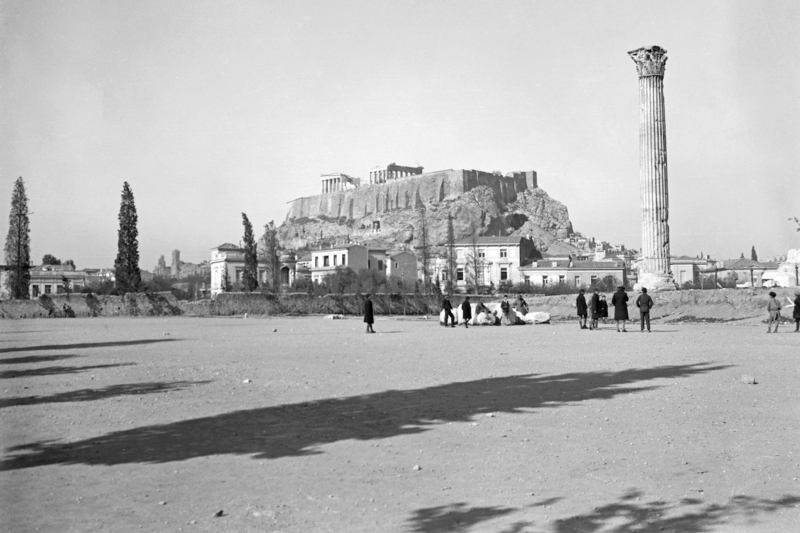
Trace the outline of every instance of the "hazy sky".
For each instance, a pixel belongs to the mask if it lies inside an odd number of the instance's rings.
[[[320,173],[339,172],[366,178],[371,167],[391,163],[423,165],[426,169],[471,168],[489,171],[538,170],[540,187],[567,206],[575,229],[596,238],[639,248],[638,79],[627,50],[656,44],[668,49],[665,89],[668,148],[671,242],[673,253],[731,258],[755,246],[762,258],[800,247],[800,236],[787,218],[800,215],[800,31],[800,1],[717,2],[413,1],[57,1],[0,1],[0,237],[5,239],[13,181],[23,175],[32,213],[32,254],[38,263],[44,254],[74,259],[78,267],[113,267],[122,183],[130,182],[138,209],[141,267],[151,271],[159,256],[180,248],[183,261],[209,260],[211,246],[242,239],[241,211],[247,213],[259,233],[268,220],[283,221],[291,199],[318,193]]]

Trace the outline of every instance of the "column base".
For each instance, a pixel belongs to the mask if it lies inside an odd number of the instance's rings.
[[[666,274],[645,272],[640,272],[638,281],[634,286],[634,291],[641,291],[641,288],[647,288],[648,292],[653,292],[677,290],[678,288],[670,274]]]

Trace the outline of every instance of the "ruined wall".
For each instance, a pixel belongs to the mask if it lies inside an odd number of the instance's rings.
[[[508,176],[501,176],[482,171],[461,169],[437,171],[395,180],[385,183],[298,199],[291,204],[286,220],[324,217],[332,219],[341,219],[354,220],[377,213],[400,209],[414,209],[424,204],[438,203],[450,198],[455,198],[481,185],[490,187],[495,194],[496,199],[505,203],[515,202],[519,194],[528,189],[530,183],[536,184],[536,172],[518,172]]]

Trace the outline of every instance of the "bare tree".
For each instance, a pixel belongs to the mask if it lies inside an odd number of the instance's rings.
[[[267,267],[267,280],[272,290],[278,290],[280,282],[279,277],[279,262],[277,230],[273,220],[264,226],[264,232],[259,242],[263,256],[263,260]]]
[[[470,248],[467,252],[465,259],[465,276],[468,286],[472,287],[477,291],[483,284],[483,262],[478,245],[478,236],[473,224],[471,239]]]

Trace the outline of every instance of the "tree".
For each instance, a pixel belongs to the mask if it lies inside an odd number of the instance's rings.
[[[756,261],[758,261],[758,257],[754,246],[752,246],[751,251],[751,260]]]
[[[117,291],[120,295],[130,292],[137,292],[141,285],[141,273],[139,268],[138,235],[137,224],[138,220],[133,193],[128,183],[124,182],[121,199],[120,211],[118,217],[119,221],[118,240],[118,252],[115,262],[115,284]]]
[[[242,212],[242,217],[244,228],[244,269],[242,277],[243,288],[245,292],[250,292],[255,291],[258,286],[258,270],[257,249],[251,224],[246,214]]]
[[[62,284],[64,288],[65,293],[69,295],[72,291],[72,287],[71,280],[69,279],[64,275],[62,275],[61,278]]]
[[[797,217],[790,217],[789,219],[790,221],[794,221],[797,226],[797,227],[796,231],[800,232],[800,219]]]
[[[260,241],[264,263],[267,265],[267,279],[272,290],[277,290],[280,284],[279,275],[280,264],[279,263],[277,229],[275,226],[274,221],[270,221],[270,223],[264,226],[264,233],[261,238]]]
[[[19,299],[29,298],[30,270],[30,239],[29,212],[27,206],[27,198],[23,180],[20,176],[15,183],[12,195],[11,208],[9,214],[9,227],[5,245],[5,262],[9,270],[7,280],[7,287],[12,298]]]
[[[226,267],[223,266],[223,270],[221,278],[221,288],[220,286],[222,292],[231,292],[232,288],[232,284]]]
[[[446,242],[446,267],[447,271],[446,290],[449,293],[453,293],[456,285],[456,257],[453,221],[452,215],[448,213],[448,220]]]
[[[743,259],[745,258],[744,254],[742,251],[740,258]]]
[[[429,229],[428,231],[427,213],[424,204],[419,211],[418,237],[417,248],[422,265],[423,283],[426,293],[430,286],[429,266],[430,258]]]
[[[477,292],[483,284],[483,261],[481,257],[477,242],[477,233],[473,224],[470,249],[467,251],[465,259],[465,278],[468,286]]]
[[[62,264],[61,260],[50,254],[46,254],[43,258],[42,261],[42,265],[60,265]]]

